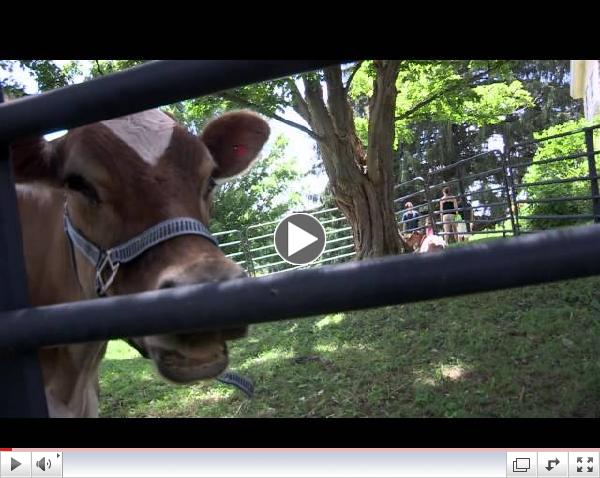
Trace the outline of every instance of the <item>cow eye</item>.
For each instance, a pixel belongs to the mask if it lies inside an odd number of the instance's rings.
[[[84,178],[78,174],[73,174],[66,177],[65,182],[65,186],[69,189],[73,191],[77,192],[83,195],[88,199],[95,203],[99,203],[100,199],[94,187]]]
[[[214,178],[212,177],[210,177],[208,183],[208,192],[209,192],[213,191],[217,184]]]

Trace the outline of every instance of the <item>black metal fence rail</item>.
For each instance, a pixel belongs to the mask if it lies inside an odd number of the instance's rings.
[[[304,317],[327,313],[362,309],[520,286],[600,274],[600,261],[588,260],[599,252],[600,227],[588,226],[552,231],[534,236],[525,236],[508,241],[498,241],[426,255],[411,254],[277,274],[251,279],[243,279],[158,291],[6,312],[0,314],[3,332],[0,336],[0,350],[32,349],[42,346],[111,339],[119,337],[226,328],[240,325]]]
[[[452,225],[464,224],[466,230],[458,233],[467,236],[491,233],[486,228],[490,225],[502,224],[502,229],[494,228],[493,234],[513,235],[515,230],[504,154],[498,150],[490,150],[455,162],[446,166],[431,168],[422,172],[420,176],[395,186],[395,190],[401,194],[405,191],[415,189],[414,182],[418,181],[422,188],[403,195],[395,199],[396,211],[401,229],[406,221],[401,219],[405,209],[405,202],[410,199],[417,202],[413,207],[422,214],[419,227],[406,229],[407,232],[424,228],[423,216],[428,216],[436,234],[443,236],[455,236],[458,232],[443,232],[443,223],[439,208],[441,192],[444,187],[449,186],[453,189],[451,195],[458,199],[460,207],[445,211],[450,214],[460,214],[464,218],[452,220]],[[476,169],[480,167],[478,162],[490,156],[494,165],[485,170],[465,175],[465,167],[470,166]],[[490,194],[499,196],[497,200],[490,202],[481,197]],[[475,181],[483,183],[476,188],[472,187]],[[505,221],[510,223],[510,229],[504,226]],[[497,214],[486,214],[486,209]]]
[[[276,79],[341,63],[341,60],[302,61],[252,60],[248,61],[230,60],[199,60],[193,61],[164,60],[149,62],[127,70],[98,78],[79,84],[57,89],[38,95],[15,100],[0,106],[0,142],[9,142],[20,137],[48,133],[123,116],[129,114],[262,81]]]
[[[600,134],[600,124],[513,145],[506,148],[506,154],[498,150],[487,151],[442,167],[435,167],[421,172],[421,176],[397,185],[394,190],[404,194],[395,199],[397,217],[401,218],[405,211],[404,204],[409,199],[415,202],[414,208],[429,216],[437,234],[444,236],[474,236],[480,234],[514,236],[524,233],[538,232],[563,225],[583,224],[600,221],[600,197],[596,159],[600,152],[598,144],[594,145],[594,134]],[[531,165],[558,165],[565,162],[578,162],[582,165],[587,164],[587,171],[568,175],[561,174],[535,181],[523,181],[524,174]],[[439,209],[441,190],[446,186],[450,186],[454,197],[467,206],[446,211],[451,214],[461,214],[462,218],[457,217],[452,222],[453,228],[463,223],[466,227],[462,231],[444,232]],[[539,146],[562,138],[571,140],[579,136],[579,145],[577,151],[542,159],[536,157]],[[553,203],[578,203],[579,207],[571,207],[575,213],[567,208],[559,213],[536,213],[526,212],[533,206]],[[535,194],[539,189],[550,188],[558,185],[580,185],[576,192],[571,192],[564,195]],[[495,159],[485,171],[478,171],[477,161],[491,155]],[[586,195],[580,191],[587,183],[590,193]],[[417,180],[424,186],[416,191],[414,184]],[[421,229],[426,225],[422,224],[405,232]],[[465,174],[467,165],[475,172]],[[401,228],[406,221],[399,220]],[[551,226],[540,227],[540,223]],[[497,199],[490,201],[490,196]]]
[[[507,168],[512,202],[516,221],[515,234],[538,232],[544,229],[539,225],[550,224],[584,224],[588,222],[600,223],[600,195],[596,162],[596,158],[600,151],[594,147],[594,134],[600,133],[600,124],[517,144],[509,148],[507,154]],[[560,177],[556,174],[538,181],[527,181],[523,179],[527,170],[532,166],[542,166],[555,165],[567,162],[572,166],[587,166],[586,174],[575,174],[569,177]],[[574,143],[576,151],[543,159],[536,158],[538,147],[552,141],[570,137],[580,141],[579,147]],[[571,193],[557,196],[553,186],[571,186]],[[545,205],[541,213],[531,213],[531,208],[539,210],[541,205]],[[588,195],[582,193],[584,189],[590,190]]]

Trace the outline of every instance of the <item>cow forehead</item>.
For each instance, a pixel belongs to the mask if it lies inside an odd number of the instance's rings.
[[[136,152],[142,160],[152,166],[156,166],[158,162],[170,144],[174,129],[177,124],[173,119],[164,113],[157,109],[153,109],[139,113],[101,122],[104,125]]]

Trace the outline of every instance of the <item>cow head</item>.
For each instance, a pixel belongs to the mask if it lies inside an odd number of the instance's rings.
[[[40,138],[20,140],[12,145],[12,156],[17,182],[41,182],[64,191],[66,206],[72,223],[86,238],[105,250],[123,243],[154,225],[173,217],[191,217],[208,226],[212,191],[216,183],[238,175],[249,169],[268,138],[270,131],[267,123],[255,114],[245,111],[228,113],[210,122],[199,137],[190,133],[167,115],[155,109],[134,115],[72,129],[64,136],[50,143]],[[121,265],[108,294],[117,295],[244,277],[244,270],[227,258],[219,248],[202,236],[182,235],[156,245],[131,262]],[[163,376],[175,382],[182,383],[217,376],[228,364],[226,340],[242,337],[247,333],[244,328],[203,333],[163,335],[131,339],[137,348],[152,359]],[[75,252],[77,274],[86,297],[94,297],[95,268],[81,253]]]

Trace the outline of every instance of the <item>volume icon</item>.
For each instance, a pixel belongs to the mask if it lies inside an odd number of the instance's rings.
[[[44,457],[41,458],[41,459],[36,462],[36,467],[42,470],[42,471],[46,471],[46,469],[50,469],[51,467],[51,460]]]

